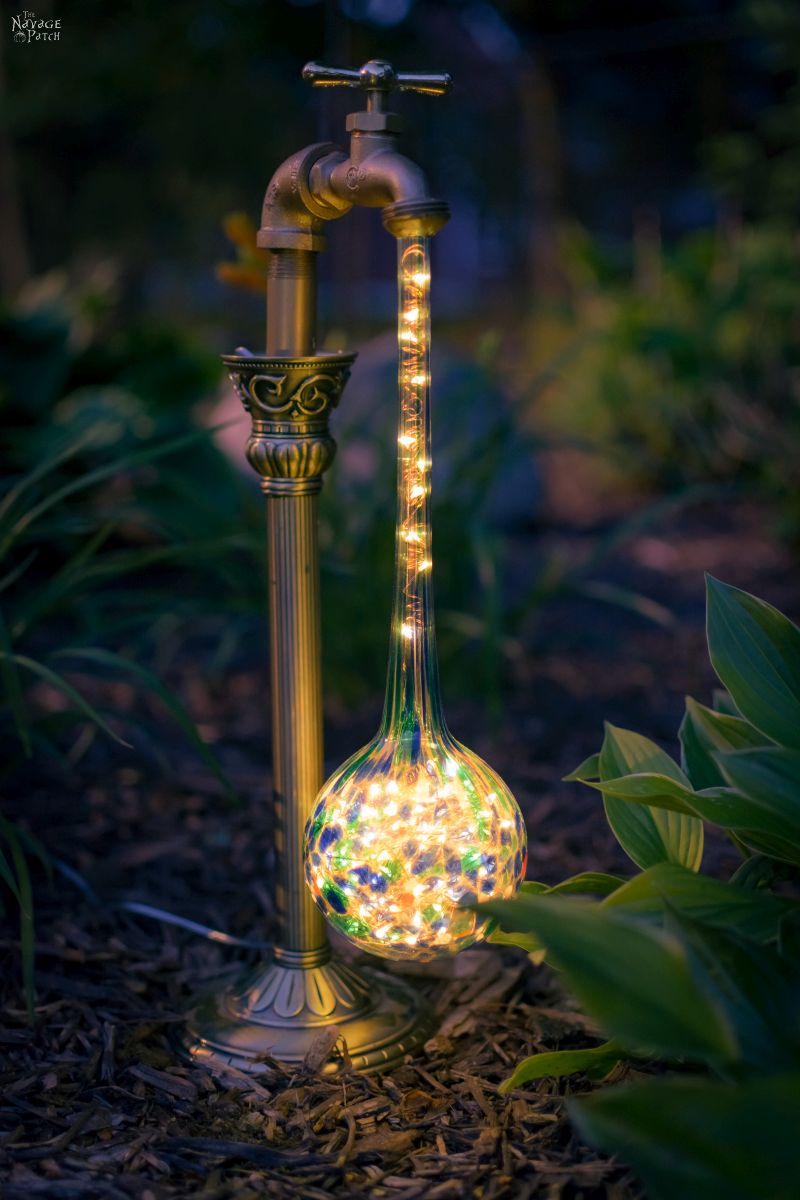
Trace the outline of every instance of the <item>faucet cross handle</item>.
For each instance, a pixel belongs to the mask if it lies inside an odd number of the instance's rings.
[[[371,59],[359,69],[333,68],[310,62],[303,69],[302,78],[316,87],[344,86],[361,89],[367,93],[369,107],[380,110],[384,96],[395,90],[410,91],[437,96],[448,92],[452,83],[452,77],[446,73],[397,74],[391,64],[384,60]]]

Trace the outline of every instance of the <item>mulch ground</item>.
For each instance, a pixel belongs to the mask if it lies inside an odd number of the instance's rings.
[[[440,1016],[439,1029],[417,1058],[385,1076],[320,1075],[314,1057],[299,1071],[266,1059],[258,1077],[182,1064],[169,1040],[194,991],[258,958],[118,908],[121,899],[150,903],[248,940],[270,939],[273,917],[263,674],[244,669],[211,686],[188,664],[180,685],[207,737],[213,737],[244,803],[231,807],[217,783],[180,746],[149,762],[96,742],[71,771],[38,769],[16,783],[5,811],[28,824],[59,859],[91,886],[91,894],[59,869],[52,884],[36,877],[37,997],[35,1026],[28,1026],[20,989],[18,932],[9,912],[0,944],[0,1194],[6,1200],[32,1196],[156,1200],[182,1196],[336,1198],[523,1200],[527,1197],[626,1200],[640,1194],[627,1169],[581,1143],[569,1124],[568,1101],[591,1086],[579,1076],[565,1085],[543,1080],[503,1097],[497,1089],[519,1059],[537,1050],[577,1046],[596,1036],[546,968],[533,968],[522,953],[485,947],[415,974]],[[797,617],[791,558],[775,546],[755,509],[687,514],[627,546],[603,575],[654,598],[680,618],[672,628],[656,626],[588,596],[574,596],[539,615],[528,646],[510,666],[509,701],[500,727],[490,728],[478,697],[447,704],[453,731],[497,766],[521,800],[530,833],[530,877],[553,881],[582,869],[627,869],[593,794],[559,779],[599,744],[603,717],[674,745],[684,692],[706,699],[714,682],[704,649],[701,569],[758,592]],[[373,732],[375,708],[331,714],[328,745],[331,768]],[[725,843],[712,837],[707,862],[722,872],[734,862]],[[564,535],[564,553],[582,553],[580,539]]]

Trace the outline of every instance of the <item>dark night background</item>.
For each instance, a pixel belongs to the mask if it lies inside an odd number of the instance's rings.
[[[211,264],[225,252],[220,226],[225,213],[241,208],[256,218],[266,183],[276,163],[310,140],[344,140],[343,120],[354,98],[348,91],[311,91],[300,79],[301,66],[311,58],[343,66],[385,56],[399,69],[449,69],[456,82],[445,101],[403,96],[396,101],[408,121],[404,144],[448,198],[455,217],[439,251],[443,307],[449,312],[494,321],[496,307],[559,295],[563,272],[556,243],[561,226],[580,224],[615,263],[627,261],[636,232],[656,225],[667,241],[762,207],[790,205],[791,196],[759,197],[758,161],[747,176],[749,142],[765,115],[791,93],[795,72],[784,45],[794,32],[791,4],[659,3],[646,14],[626,3],[435,3],[410,0],[350,0],[346,3],[224,2],[102,5],[77,1],[63,14],[61,42],[14,46],[4,19],[3,284],[7,297],[29,276],[65,266],[78,278],[97,259],[114,260],[128,309],[210,324],[224,345],[232,335],[220,321],[230,296],[214,283]],[[339,264],[337,305],[346,304],[349,317],[368,311],[368,288],[384,280],[390,256],[368,213],[335,226],[332,261]]]

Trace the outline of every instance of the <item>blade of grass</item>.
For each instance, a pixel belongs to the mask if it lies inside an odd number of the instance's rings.
[[[114,530],[117,522],[105,522],[52,577],[42,588],[37,589],[36,600],[25,606],[24,617],[15,624],[15,634],[19,636],[32,626],[50,607],[63,601],[75,576],[79,574],[83,583],[86,579],[86,564],[92,559]]]
[[[675,624],[675,617],[666,607],[642,594],[616,585],[600,581],[590,581],[576,584],[575,590],[578,594],[629,610],[665,628],[672,628]]]
[[[53,864],[50,854],[40,840],[33,834],[20,825],[15,826],[17,834],[20,840],[27,848],[29,852],[35,854],[44,868],[50,880],[52,880],[53,872]]]
[[[31,758],[31,739],[30,728],[18,666],[14,658],[11,641],[3,614],[0,609],[0,677],[25,758]]]
[[[0,877],[7,885],[19,904],[20,896],[17,881],[9,861],[0,844]],[[0,815],[0,836],[5,837],[9,844],[14,831],[14,826],[5,818]]]
[[[92,705],[63,677],[44,664],[25,655],[9,655],[0,651],[0,659],[11,657],[17,665],[22,667],[43,679],[73,702],[74,706],[119,744],[129,749],[133,747],[111,729]]]
[[[232,538],[216,538],[190,544],[160,546],[143,549],[111,551],[92,561],[86,554],[77,554],[39,591],[33,604],[26,607],[20,619],[14,624],[14,634],[18,637],[44,616],[50,610],[72,600],[78,591],[78,597],[105,582],[118,582],[123,576],[144,571],[153,566],[199,562],[212,568],[222,584],[226,584],[232,592],[236,591],[237,583],[224,568],[230,553],[241,546],[242,541]],[[163,607],[166,590],[157,596],[157,602]],[[141,608],[137,589],[136,608]]]
[[[214,430],[200,429],[164,442],[124,456],[85,473],[51,492],[16,520],[0,543],[0,555],[4,554],[20,535],[44,514],[67,498],[110,477],[157,460],[199,441],[206,440]]]
[[[231,784],[215,754],[200,736],[195,724],[178,699],[151,671],[132,661],[102,648],[88,647],[58,651],[56,656],[60,658],[80,658],[136,676],[159,698],[170,715],[189,740],[199,755],[222,785],[229,799],[236,804],[241,804],[241,798]]]
[[[33,899],[33,891],[27,862],[16,830],[10,823],[5,822],[4,834],[9,841],[10,849],[18,886],[18,898],[20,918],[20,935],[23,985],[29,1021],[33,1025],[34,1017],[35,993],[34,969],[35,939]]]
[[[16,485],[12,487],[0,503],[0,523],[19,498],[37,482],[53,470],[91,444],[95,436],[92,431],[86,431],[50,456],[44,459],[26,474],[22,478]]]
[[[13,585],[24,573],[28,568],[35,561],[39,554],[38,550],[34,549],[14,568],[5,575],[0,582],[0,594]]]

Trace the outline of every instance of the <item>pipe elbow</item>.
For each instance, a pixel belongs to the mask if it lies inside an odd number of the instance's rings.
[[[276,170],[266,190],[262,208],[261,225],[257,237],[259,247],[276,250],[289,249],[316,251],[324,249],[325,239],[322,232],[325,221],[341,215],[351,207],[349,203],[342,205],[334,196],[327,200],[313,192],[311,182],[312,172],[321,160],[340,161],[346,157],[339,148],[329,143],[318,143],[305,148],[286,159]]]
[[[450,219],[447,204],[431,196],[425,174],[414,162],[389,147],[359,148],[359,152],[348,158],[340,148],[327,143],[318,143],[294,154],[278,167],[266,190],[257,242],[260,247],[275,250],[319,251],[325,247],[324,222],[343,216],[353,205],[382,208],[383,225],[394,236],[428,236],[436,233]]]

